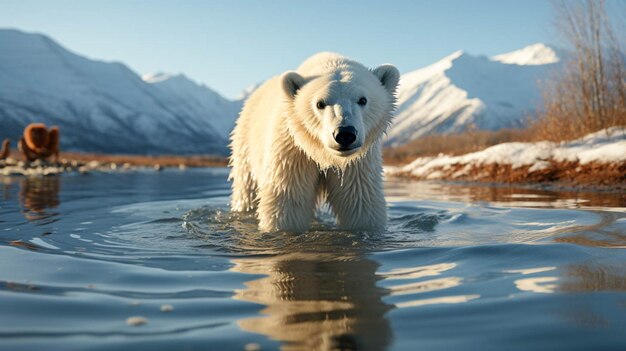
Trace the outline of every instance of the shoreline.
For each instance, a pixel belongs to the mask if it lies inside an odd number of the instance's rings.
[[[224,167],[228,164],[226,158],[211,156],[178,156],[166,155],[154,156],[132,155],[113,155],[84,153],[62,152],[57,162],[45,160],[38,160],[31,162],[27,162],[18,157],[9,157],[4,160],[0,160],[0,176],[41,176],[56,175],[66,173],[79,173],[104,172],[144,169],[151,169],[159,171],[165,168],[176,168],[181,170],[198,167]]]
[[[84,153],[74,152],[61,152],[59,159],[66,159],[71,161],[84,162],[98,161],[97,162],[122,165],[127,164],[132,166],[151,167],[165,167],[169,168],[174,167],[205,167],[226,166],[228,161],[226,157],[207,155],[134,155],[112,154]]]
[[[386,168],[386,173],[391,176],[405,177],[422,180],[467,181],[473,182],[523,184],[542,183],[555,184],[562,183],[570,186],[607,187],[614,189],[626,189],[626,131],[621,127],[615,127],[595,132],[575,140],[560,142],[510,142],[497,144],[479,151],[460,155],[452,155],[440,154],[436,156],[418,157],[406,165]]]
[[[584,164],[574,161],[563,161],[547,160],[541,162],[540,167],[536,164],[528,165],[518,165],[495,163],[452,163],[429,168],[427,173],[412,172],[408,165],[401,166],[384,164],[385,177],[447,183],[474,184],[484,186],[500,185],[557,189],[582,189],[596,191],[626,191],[626,161],[608,163],[592,162]],[[158,171],[168,168],[183,170],[187,168],[208,167],[227,167],[227,158],[212,156],[192,156],[156,155],[152,156],[134,155],[120,155],[62,152],[58,162],[38,161],[27,163],[17,158],[0,159],[0,176],[43,176],[67,173],[81,173],[138,170],[153,170]]]
[[[525,186],[536,186],[560,189],[582,188],[600,190],[626,190],[626,162],[610,163],[599,163],[595,162],[584,164],[577,162],[566,162],[547,161],[539,168],[532,165],[526,165],[515,167],[510,164],[493,163],[489,164],[457,164],[435,167],[427,175],[418,175],[409,171],[397,166],[389,166],[385,168],[385,175],[391,177],[425,181],[456,182],[488,185],[493,184],[500,184]]]

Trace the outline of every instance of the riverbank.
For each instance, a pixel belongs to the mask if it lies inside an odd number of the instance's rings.
[[[596,187],[606,189],[626,189],[626,130],[622,127],[615,127],[588,135],[573,141],[557,143],[547,142],[512,142],[495,145],[480,151],[454,156],[442,154],[435,156],[419,157],[404,166],[385,166],[385,176],[429,180],[522,184],[560,184],[568,186]],[[225,167],[228,159],[214,156],[157,156],[111,155],[62,152],[58,162],[35,161],[31,163],[21,162],[15,153],[8,160],[0,160],[0,176],[26,176],[47,175],[71,172],[86,173],[96,171],[110,172],[137,169],[147,169],[160,170],[164,168],[213,167]]]
[[[577,185],[611,187],[626,189],[626,131],[621,126],[590,134],[574,141],[557,143],[547,142],[524,143],[520,142],[504,143],[493,146],[480,151],[458,156],[440,155],[432,157],[419,157],[407,165],[395,167],[391,166],[385,169],[388,176],[406,177],[423,180],[436,180],[507,183],[562,183]]]
[[[24,176],[51,175],[72,172],[87,173],[96,171],[107,172],[120,170],[143,169],[152,169],[157,171],[167,168],[173,168],[184,169],[190,167],[222,167],[227,165],[226,158],[210,156],[173,156],[169,155],[161,156],[112,155],[64,152],[60,156],[58,162],[38,160],[30,163],[22,161],[19,157],[10,157],[5,160],[0,160],[0,176]]]

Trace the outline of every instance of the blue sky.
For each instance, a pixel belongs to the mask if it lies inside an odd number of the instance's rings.
[[[512,0],[352,1],[241,1],[237,0],[221,1],[98,0],[80,1],[58,0],[0,0],[0,28],[12,28],[47,34],[70,50],[93,59],[123,62],[140,74],[158,71],[182,73],[197,81],[204,83],[228,97],[235,97],[246,87],[296,66],[313,53],[326,50],[340,52],[370,66],[388,62],[393,63],[404,73],[431,63],[459,49],[475,54],[492,55],[514,50],[538,42],[554,43],[556,38],[551,27],[552,14],[549,0]]]

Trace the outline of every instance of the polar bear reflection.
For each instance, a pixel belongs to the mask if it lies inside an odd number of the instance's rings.
[[[269,276],[246,283],[247,288],[236,292],[235,298],[266,305],[261,312],[266,316],[241,320],[237,323],[243,330],[266,335],[271,339],[283,342],[282,350],[327,350],[331,349],[354,350],[381,350],[390,345],[392,334],[388,321],[384,315],[391,307],[383,303],[381,299],[386,294],[384,289],[376,286],[376,282],[381,279],[375,274],[379,264],[358,255],[332,255],[295,253],[279,256],[238,259],[233,260],[235,265],[231,270],[253,274],[264,274]]]

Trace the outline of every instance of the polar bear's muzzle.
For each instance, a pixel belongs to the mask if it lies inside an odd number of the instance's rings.
[[[339,144],[341,148],[348,148],[356,141],[357,137],[357,130],[352,126],[345,127],[338,127],[333,133],[333,137],[335,141]]]
[[[335,129],[333,133],[333,138],[336,143],[337,144],[332,146],[332,149],[339,152],[341,155],[346,156],[351,154],[362,146],[360,142],[356,142],[358,138],[358,133],[356,129],[352,126],[343,126]]]

